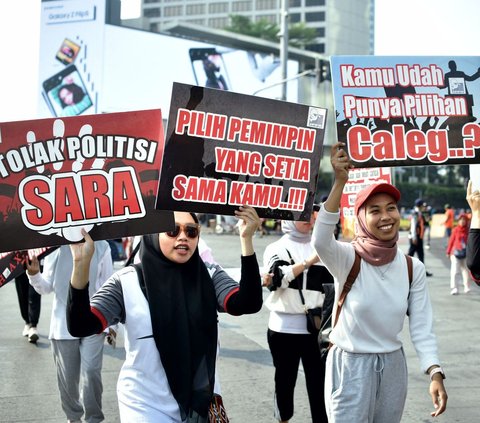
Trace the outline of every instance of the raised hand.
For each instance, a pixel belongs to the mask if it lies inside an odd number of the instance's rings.
[[[466,199],[472,211],[472,215],[470,227],[473,228],[480,228],[480,190],[473,190],[473,184],[471,179],[468,183]]]
[[[80,243],[70,244],[71,251],[74,262],[79,262],[86,261],[90,262],[95,250],[94,242],[89,234],[86,230],[82,228],[81,231],[82,235],[84,236],[85,242]]]
[[[261,227],[261,221],[256,211],[253,207],[246,205],[238,207],[240,209],[235,211],[235,216],[240,219],[239,226],[239,232],[241,237],[252,237],[256,230]]]
[[[70,245],[73,261],[73,268],[71,280],[71,285],[77,289],[84,289],[89,281],[89,275],[90,263],[95,250],[94,242],[86,230],[82,228],[82,235],[84,236],[85,242]]]
[[[34,254],[30,261],[27,256],[26,262],[26,266],[27,274],[30,275],[34,275],[40,272],[40,266],[38,258]]]
[[[253,236],[257,229],[261,228],[261,221],[255,209],[250,206],[245,205],[240,207],[235,212],[235,216],[240,219],[238,225],[241,244],[242,255],[245,256],[254,255],[253,240]]]
[[[348,172],[353,166],[344,148],[345,144],[340,141],[332,146],[331,153],[331,157],[330,161],[335,174],[335,178],[340,182],[344,182],[348,181]]]

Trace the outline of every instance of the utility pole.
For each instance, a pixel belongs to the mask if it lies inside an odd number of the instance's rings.
[[[288,27],[288,0],[281,0],[281,7],[280,11],[281,15],[281,27],[279,36],[280,38],[280,52],[281,74],[281,78],[283,82],[282,87],[281,100],[285,101],[287,98],[287,74],[288,52],[288,44],[289,40]]]

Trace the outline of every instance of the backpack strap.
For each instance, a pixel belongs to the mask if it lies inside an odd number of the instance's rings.
[[[413,280],[413,261],[411,256],[406,254],[405,255],[407,263],[408,274],[409,280],[409,287],[411,287]]]
[[[409,292],[407,298],[407,302],[410,296],[410,290],[413,280],[413,261],[411,256],[407,254],[405,254],[405,257],[407,262],[407,266],[409,282]],[[409,310],[407,307],[407,316],[409,316]]]
[[[351,289],[357,277],[360,270],[361,262],[361,258],[355,249],[355,257],[354,262],[345,282],[344,287],[338,301],[337,306],[335,320],[333,323],[333,328],[337,322],[342,308],[347,295]]]

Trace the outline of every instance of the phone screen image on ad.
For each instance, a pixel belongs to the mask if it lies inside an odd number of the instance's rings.
[[[214,48],[190,48],[189,53],[196,82],[197,85],[225,90],[229,90],[231,86],[230,84],[222,54]]]
[[[62,63],[66,65],[72,64],[77,56],[80,50],[80,45],[79,45],[72,41],[67,38],[65,38],[56,54],[56,59]]]
[[[43,83],[44,96],[52,112],[56,117],[75,116],[81,114],[91,107],[93,103],[84,84],[80,74],[75,65],[70,65],[58,73],[47,79]]]

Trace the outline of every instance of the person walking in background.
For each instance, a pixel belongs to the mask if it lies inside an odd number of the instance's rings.
[[[433,207],[429,206],[425,201],[422,206],[422,213],[424,218],[425,224],[424,238],[425,242],[425,247],[426,249],[430,249],[431,237],[431,228],[432,212],[432,208]]]
[[[424,244],[425,228],[426,224],[423,212],[424,201],[422,199],[418,199],[415,201],[414,208],[412,214],[410,223],[409,240],[410,245],[409,246],[408,255],[412,256],[416,253],[419,260],[424,264]],[[434,275],[426,270],[426,276],[430,277]]]
[[[445,218],[443,224],[445,227],[445,236],[447,240],[447,244],[453,230],[454,222],[454,211],[452,207],[448,203],[444,205],[445,211],[444,216]]]
[[[23,273],[16,278],[15,279],[15,284],[21,315],[26,324],[22,332],[22,336],[27,337],[28,341],[35,344],[39,338],[37,329],[37,325],[39,320],[41,308],[41,295],[35,291],[35,290],[29,283],[28,277],[26,273]]]
[[[471,221],[469,230],[469,234],[467,242],[467,256],[466,261],[467,267],[470,271],[471,276],[475,283],[480,286],[480,190],[473,190],[473,184],[471,180],[469,180],[467,188],[467,194],[466,198],[471,210]]]
[[[447,404],[447,394],[443,383],[444,375],[438,356],[436,339],[433,330],[433,315],[423,263],[416,258],[407,257],[398,246],[400,219],[398,205],[401,195],[397,188],[392,185],[384,183],[370,185],[358,192],[354,205],[354,211],[357,221],[355,237],[352,242],[338,242],[333,236],[334,227],[339,217],[340,200],[352,166],[343,143],[336,143],[331,150],[331,163],[335,178],[328,200],[323,203],[316,220],[312,237],[315,250],[334,277],[335,284],[336,302],[333,313],[335,317],[330,338],[332,345],[327,355],[325,382],[325,399],[329,423],[397,423],[401,421],[408,389],[408,370],[401,339],[406,314],[408,313],[410,336],[419,358],[422,371],[429,375],[430,383],[429,391],[435,410],[430,413],[435,418],[445,411]],[[344,291],[347,279],[354,264],[358,271],[354,280],[349,280],[350,291]]]
[[[467,215],[464,213],[459,216],[457,226],[455,226],[450,236],[446,252],[451,261],[450,280],[451,295],[458,295],[457,280],[460,275],[463,279],[464,293],[470,292],[470,277],[466,262],[466,258],[467,254],[466,251],[469,227],[469,220]]]
[[[271,352],[275,369],[275,400],[274,417],[281,422],[287,422],[294,416],[294,392],[300,360],[303,366],[312,419],[312,423],[328,423],[323,400],[324,386],[324,362],[321,357],[317,333],[310,333],[307,327],[305,309],[322,308],[324,301],[324,291],[323,284],[333,283],[333,278],[320,260],[310,243],[314,219],[313,214],[311,220],[307,222],[282,221],[282,230],[284,234],[280,239],[268,245],[264,252],[263,266],[270,271],[264,278],[264,284],[272,291],[264,303],[270,311],[267,335],[269,347]]]
[[[85,243],[71,245],[73,264],[68,305],[67,304],[69,329],[73,336],[86,336],[100,332],[109,325],[120,322],[124,325],[126,357],[118,378],[117,393],[121,422],[204,422],[214,394],[218,330],[218,311],[236,315],[258,312],[262,305],[262,292],[259,269],[253,245],[253,236],[261,223],[254,207],[242,206],[234,214],[242,221],[238,227],[241,249],[241,280],[238,284],[218,265],[204,263],[200,257],[198,247],[200,225],[196,213],[174,212],[175,227],[172,231],[142,236],[140,243],[140,262],[116,272],[90,300],[88,296],[89,275],[87,271],[95,247],[89,233],[83,232]]]
[[[97,423],[104,420],[104,415],[102,411],[102,394],[103,390],[101,374],[105,333],[84,337],[75,337],[70,334],[67,328],[66,306],[69,289],[69,282],[73,267],[71,251],[69,245],[63,245],[45,258],[42,273],[37,258],[33,256],[31,263],[27,263],[27,273],[30,283],[38,293],[44,295],[54,292],[49,334],[57,373],[57,380],[62,408],[69,422],[80,422],[83,415],[86,422],[91,423]],[[86,270],[91,282],[86,296],[92,296],[113,272],[113,265],[110,248],[107,241],[97,241],[94,256],[90,265]]]

